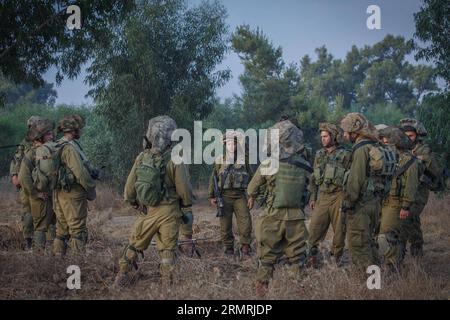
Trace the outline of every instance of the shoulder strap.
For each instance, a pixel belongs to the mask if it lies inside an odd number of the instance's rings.
[[[413,156],[407,161],[407,162],[394,173],[394,177],[397,178],[404,174],[408,169],[414,162],[417,158]]]
[[[353,152],[362,147],[366,145],[373,144],[371,145],[376,144],[376,142],[371,140],[364,140],[366,141],[362,141],[353,146],[353,150],[352,150]]]
[[[307,172],[312,173],[314,171],[312,167],[307,164],[291,158],[287,158],[289,159],[284,160],[288,163],[295,166],[307,171]]]

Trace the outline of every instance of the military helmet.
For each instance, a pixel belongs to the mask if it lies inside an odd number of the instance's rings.
[[[384,125],[386,124],[377,124],[379,125],[375,125],[375,127],[378,133],[380,139],[384,137],[387,137],[388,132],[395,127]]]
[[[343,131],[341,128],[334,124],[328,123],[319,123],[319,132],[325,131],[329,133],[331,135],[332,139],[335,143],[341,143],[342,141]]]
[[[31,126],[29,128],[26,135],[26,140],[31,141],[37,140],[42,138],[47,132],[54,130],[55,125],[53,121],[43,118],[41,118],[37,121]]]
[[[416,132],[418,136],[425,136],[427,135],[427,131],[423,125],[422,123],[415,119],[409,118],[405,118],[401,120],[400,121],[400,126],[401,130],[405,132],[408,131],[414,131]]]
[[[177,129],[177,125],[175,121],[170,117],[165,115],[155,117],[149,120],[148,129],[146,135],[146,139],[150,144],[152,149],[158,152],[162,152],[170,146],[172,142],[171,139],[172,133]],[[144,146],[145,148],[145,141]]]
[[[279,159],[285,159],[295,154],[304,149],[303,132],[289,120],[285,120],[277,123],[269,129],[270,136],[274,130],[279,130]]]
[[[31,116],[27,121],[27,127],[29,128],[33,126],[39,121],[46,119],[40,116]]]
[[[353,133],[357,133],[367,138],[376,140],[378,139],[378,135],[377,131],[373,125],[365,118],[365,116],[360,113],[348,113],[341,121],[340,127],[346,132]]]
[[[394,127],[389,127],[383,130],[384,137],[386,137],[391,145],[394,145],[396,148],[406,150],[411,149],[412,146],[412,142],[408,137],[401,129]]]
[[[59,121],[57,130],[59,131],[57,132],[67,132],[74,131],[82,129],[85,125],[85,121],[84,120],[80,115],[75,114],[73,115],[67,115],[65,116]]]

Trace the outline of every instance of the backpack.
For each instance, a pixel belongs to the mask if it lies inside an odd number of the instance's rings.
[[[420,161],[422,168],[422,173],[420,177],[421,182],[428,187],[428,189],[434,192],[438,192],[447,191],[449,184],[450,172],[448,168],[445,164],[445,161],[441,155],[433,152],[431,157],[433,160],[428,162],[424,161]]]
[[[166,194],[167,190],[164,183],[165,171],[166,166],[170,157],[170,150],[162,154],[153,154],[148,151],[144,151],[143,155],[136,168],[136,180],[134,185],[136,192],[136,198],[139,204],[152,207],[157,206],[163,199]]]
[[[308,195],[307,188],[310,176],[313,171],[308,161],[307,161],[302,157],[294,156],[285,160],[280,160],[279,165],[279,169],[275,177],[275,185],[269,185],[271,195],[273,196],[272,208],[303,208],[306,204],[308,200]]]
[[[68,142],[65,141],[61,143],[47,143],[39,147],[35,151],[35,165],[32,174],[33,183],[36,189],[41,192],[45,192],[56,188],[61,175],[60,162],[60,158],[63,148]]]
[[[391,180],[395,173],[397,168],[397,160],[396,153],[390,148],[374,141],[362,141],[354,146],[353,152],[362,146],[369,145],[369,169],[370,171],[366,193],[373,194],[377,194],[385,196],[389,193],[390,189]]]

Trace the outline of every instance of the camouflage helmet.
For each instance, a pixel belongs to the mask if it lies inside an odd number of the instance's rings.
[[[340,127],[346,132],[353,133],[357,133],[365,137],[370,139],[377,140],[378,139],[378,135],[377,131],[373,125],[360,113],[348,113],[341,121]]]
[[[414,131],[416,132],[418,136],[425,136],[427,135],[427,131],[423,125],[422,123],[415,119],[409,118],[405,118],[401,120],[400,121],[400,126],[401,130],[405,132],[408,131]]]
[[[29,128],[26,135],[26,138],[28,141],[32,141],[40,139],[49,131],[53,131],[55,126],[53,121],[52,121],[48,119],[41,118],[37,121],[31,126]]]
[[[147,132],[145,136],[152,149],[157,152],[162,152],[166,150],[172,143],[171,138],[173,132],[177,129],[177,125],[175,121],[170,117],[165,115],[155,117],[149,120],[148,128]]]
[[[303,132],[289,120],[285,120],[277,123],[269,129],[269,135],[274,130],[279,129],[279,159],[286,159],[304,149],[303,138]]]
[[[328,123],[319,123],[319,132],[325,131],[329,133],[330,134],[333,141],[338,144],[342,142],[343,131],[341,128],[334,124]]]
[[[29,128],[33,126],[39,121],[46,119],[40,116],[31,116],[27,121],[27,127]]]
[[[67,115],[65,116],[59,121],[57,130],[59,131],[57,132],[67,132],[74,131],[82,129],[85,125],[85,121],[84,120],[80,115],[75,114],[73,115]]]
[[[379,125],[375,125],[375,129],[377,130],[379,138],[382,139],[384,136],[385,138],[387,134],[393,127],[385,125],[386,124],[377,124]]]
[[[384,129],[383,133],[386,138],[389,142],[389,144],[393,145],[397,148],[399,149],[406,150],[411,149],[412,145],[411,141],[408,137],[401,129],[394,127],[389,127],[385,129]]]

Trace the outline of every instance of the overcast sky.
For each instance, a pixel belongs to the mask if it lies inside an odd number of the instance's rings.
[[[260,27],[274,45],[282,47],[284,62],[299,62],[302,56],[308,54],[315,58],[314,50],[318,47],[325,45],[330,53],[339,58],[343,58],[354,43],[359,47],[373,44],[383,39],[387,34],[402,35],[408,39],[412,37],[415,30],[413,14],[420,10],[421,0],[221,0],[228,11],[228,23],[232,32],[240,24],[248,24],[253,28]],[[89,88],[83,82],[85,75],[83,72],[75,81],[66,80],[57,88],[58,94],[57,103],[79,104],[84,103],[91,103],[90,98],[84,98]],[[241,90],[238,77],[243,71],[243,67],[235,53],[230,52],[218,69],[229,68],[232,73],[232,78],[226,85],[217,91],[219,97],[223,98],[230,97],[234,94],[240,94]],[[381,30],[369,30],[366,25],[366,21],[370,14],[365,13],[369,5],[378,5],[381,10]],[[54,82],[55,70],[51,69],[44,77],[49,82]],[[189,5],[195,5],[201,2],[200,0],[188,0]]]

